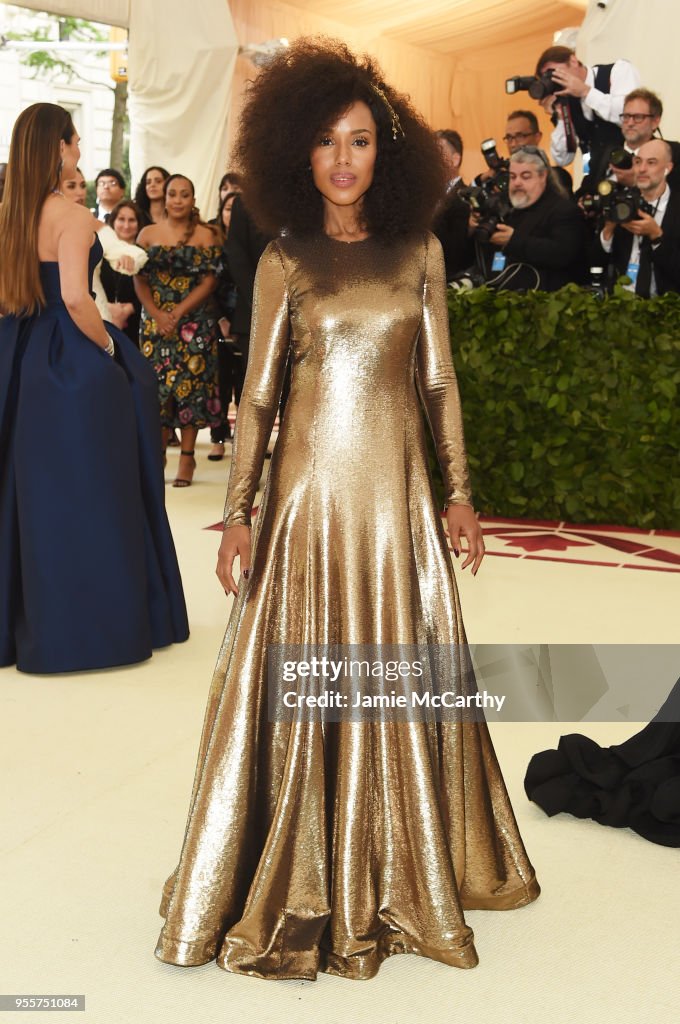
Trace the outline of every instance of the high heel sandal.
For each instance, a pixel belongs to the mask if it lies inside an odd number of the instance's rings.
[[[183,478],[178,476],[173,482],[173,487],[180,488],[189,487],[192,483],[193,477],[193,473],[196,467],[196,461],[194,457],[196,450],[186,451],[182,449],[180,451],[180,460],[182,456],[191,458],[192,468],[192,474],[190,479]]]

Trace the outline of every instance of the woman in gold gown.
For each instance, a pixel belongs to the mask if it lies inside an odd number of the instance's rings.
[[[351,979],[371,978],[389,954],[414,952],[457,967],[473,967],[478,961],[464,909],[511,909],[531,902],[540,892],[519,833],[484,721],[289,720],[267,713],[268,653],[278,645],[463,645],[465,639],[451,563],[428,471],[421,400],[431,427],[448,493],[448,527],[455,549],[464,534],[473,573],[483,558],[483,540],[471,503],[459,400],[450,349],[442,250],[426,228],[444,184],[436,141],[405,99],[385,85],[371,59],[356,60],[339,42],[301,40],[258,77],[242,117],[239,153],[245,176],[244,199],[262,229],[279,236],[265,251],[257,272],[249,363],[239,411],[217,573],[225,588],[237,594],[211,688],[179,868],[167,881],[160,913],[166,918],[155,954],[163,961],[188,967],[215,959],[227,971],[267,978],[315,978],[319,970]],[[291,389],[250,544],[251,511],[289,357]],[[237,587],[231,572],[236,556],[243,572]]]

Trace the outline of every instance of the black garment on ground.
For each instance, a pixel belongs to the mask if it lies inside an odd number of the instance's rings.
[[[586,265],[586,230],[582,213],[574,202],[555,193],[548,186],[540,198],[528,208],[514,209],[505,217],[505,223],[514,228],[514,233],[509,243],[503,248],[486,244],[482,247],[487,279],[493,282],[500,274],[491,270],[493,256],[498,251],[504,252],[506,259],[503,282],[499,287],[510,290],[520,291],[538,288],[544,291],[554,291],[571,282],[581,283],[585,279]],[[525,264],[512,278],[508,268],[514,264]]]
[[[140,344],[140,323],[142,306],[134,287],[133,276],[117,272],[113,269],[108,261],[104,257],[100,269],[100,278],[108,303],[131,303],[135,309],[128,319],[126,326],[123,330],[127,337],[139,348]]]
[[[622,744],[602,748],[586,736],[573,734],[561,737],[557,750],[544,751],[532,756],[524,782],[526,795],[550,816],[564,811],[580,818],[591,818],[601,824],[616,827],[628,827],[649,841],[668,847],[680,847],[680,678],[663,706],[650,724]]]

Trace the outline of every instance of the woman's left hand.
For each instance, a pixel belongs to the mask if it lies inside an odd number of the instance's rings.
[[[446,513],[450,541],[457,558],[460,548],[460,536],[466,537],[468,551],[467,556],[461,567],[463,570],[472,563],[472,574],[476,575],[484,556],[485,552],[482,530],[473,508],[468,505],[454,504],[449,506]]]

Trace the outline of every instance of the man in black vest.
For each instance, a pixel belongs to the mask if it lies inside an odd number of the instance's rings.
[[[629,61],[623,60],[590,68],[580,62],[572,49],[562,46],[552,46],[539,57],[536,68],[537,77],[552,71],[553,81],[562,87],[558,93],[547,97],[540,103],[551,115],[555,125],[551,138],[551,151],[554,162],[561,167],[572,163],[577,147],[589,155],[589,171],[593,180],[598,181],[604,177],[612,148],[623,146],[624,139],[621,131],[620,120],[626,95],[641,85],[639,72]]]
[[[543,150],[533,146],[524,146],[514,151],[510,160],[508,196],[513,208],[489,239],[492,247],[483,246],[487,279],[492,287],[521,291],[538,289],[553,292],[569,282],[579,282],[583,274],[585,249],[585,226],[581,212],[558,181]]]
[[[653,212],[640,212],[634,220],[619,225],[609,222],[605,223],[600,238],[601,247],[614,265],[618,275],[627,275],[631,280],[631,289],[644,298],[671,291],[680,293],[680,192],[672,192],[668,184],[668,179],[673,167],[670,147],[666,141],[654,139],[641,146],[633,160],[636,183],[644,199],[652,208]]]

